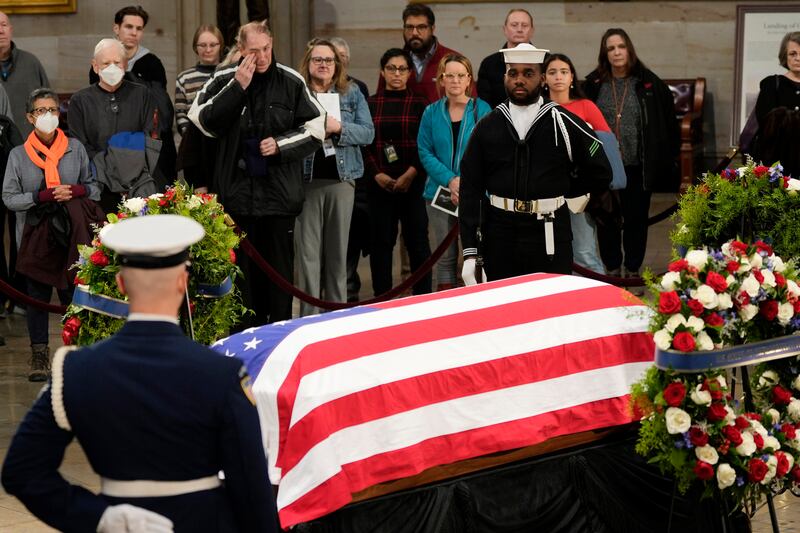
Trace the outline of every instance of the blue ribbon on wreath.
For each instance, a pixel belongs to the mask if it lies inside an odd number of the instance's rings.
[[[228,294],[232,290],[233,284],[232,280],[229,275],[219,285],[205,284],[199,283],[197,287],[197,292],[198,296],[206,298],[220,298]]]
[[[91,293],[86,286],[78,285],[74,290],[72,303],[82,308],[118,319],[124,319],[128,316],[129,310],[129,306],[128,302],[102,295]]]
[[[747,344],[707,351],[686,353],[672,350],[655,349],[655,363],[657,367],[664,370],[671,369],[680,373],[694,373],[712,369],[723,369],[755,364],[767,361],[800,355],[800,336],[790,335]]]

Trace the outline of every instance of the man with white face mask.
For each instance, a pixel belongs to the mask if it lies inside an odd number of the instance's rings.
[[[145,86],[124,79],[127,62],[123,45],[117,40],[108,38],[102,40],[97,44],[92,62],[93,71],[99,75],[99,82],[76,92],[70,100],[69,121],[70,133],[84,145],[91,161],[99,153],[107,149],[109,137],[119,132],[151,132],[155,106],[149,90]],[[104,190],[100,205],[107,211],[115,208],[120,196]]]

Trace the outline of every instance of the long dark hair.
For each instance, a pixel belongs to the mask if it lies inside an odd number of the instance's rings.
[[[546,79],[546,72],[550,64],[554,61],[562,61],[568,65],[573,78],[573,81],[568,93],[570,100],[585,99],[586,97],[582,90],[578,81],[578,77],[573,63],[569,57],[560,53],[551,53],[546,57],[542,66],[542,70],[545,81]],[[545,85],[543,88],[549,95],[549,86]]]
[[[620,36],[625,43],[628,53],[628,68],[629,72],[645,68],[645,65],[639,60],[632,42],[626,31],[620,28],[608,28],[601,38],[597,70],[602,80],[610,79],[612,70],[608,58],[607,41],[611,36],[616,35]]]

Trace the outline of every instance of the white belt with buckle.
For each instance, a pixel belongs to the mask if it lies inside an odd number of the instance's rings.
[[[168,481],[140,480],[126,481],[101,478],[101,493],[110,497],[125,498],[166,497],[175,496],[213,489],[222,486],[218,474],[207,477],[183,481]]]
[[[537,219],[544,220],[546,253],[550,256],[554,255],[554,237],[553,220],[555,211],[565,204],[565,199],[563,196],[551,198],[532,200],[522,200],[510,199],[493,195],[489,195],[490,205],[503,210],[520,213],[533,214],[537,214]]]

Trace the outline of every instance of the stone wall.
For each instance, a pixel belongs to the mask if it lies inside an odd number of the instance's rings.
[[[711,105],[706,108],[706,142],[709,161],[715,161],[729,149],[733,94],[736,2],[705,1],[655,2],[622,2],[446,3],[430,4],[436,15],[436,33],[443,43],[464,53],[477,65],[483,58],[505,42],[501,29],[506,12],[513,7],[524,7],[533,13],[535,21],[534,45],[568,54],[575,62],[579,75],[585,75],[595,67],[602,33],[609,27],[622,27],[629,33],[643,62],[662,78],[705,77]],[[400,16],[406,2],[394,0],[313,0],[314,30],[315,35],[338,35],[350,41],[352,58],[351,73],[375,88],[378,73],[378,60],[384,50],[402,43]]]

